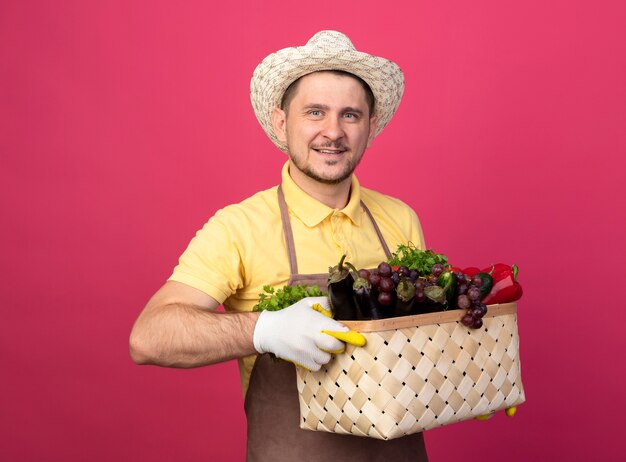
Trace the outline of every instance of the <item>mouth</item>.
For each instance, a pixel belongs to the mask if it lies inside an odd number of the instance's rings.
[[[346,151],[348,150],[344,148],[313,148],[313,150],[317,152],[322,154],[337,155],[341,154]]]

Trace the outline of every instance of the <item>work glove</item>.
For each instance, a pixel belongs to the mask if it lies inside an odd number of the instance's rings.
[[[329,310],[329,302],[327,297],[307,297],[288,307],[278,311],[263,311],[258,319],[254,330],[253,339],[255,349],[260,353],[272,353],[278,357],[294,363],[313,371],[317,371],[331,359],[331,353],[341,353],[345,348],[344,343],[328,334],[322,333],[323,330],[337,332],[348,332],[348,328],[321,313],[320,309]]]

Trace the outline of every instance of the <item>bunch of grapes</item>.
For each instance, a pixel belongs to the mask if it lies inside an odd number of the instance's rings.
[[[454,296],[454,308],[467,310],[467,312],[460,322],[465,326],[477,329],[483,326],[483,318],[487,312],[487,306],[481,302],[484,295],[481,289],[485,281],[478,275],[472,277],[461,272],[456,272],[456,286]],[[433,274],[438,276],[443,272],[443,268],[435,268],[436,264],[433,268]]]
[[[408,281],[414,283],[420,275],[416,270],[410,271],[407,267],[402,267],[395,271],[392,268],[387,262],[381,262],[376,270],[372,271],[365,269],[361,269],[358,273],[360,277],[366,280],[371,284],[372,288],[377,294],[377,300],[380,305],[387,307],[393,305],[396,300],[395,292],[398,284],[403,277]]]
[[[479,276],[471,277],[460,272],[450,273],[442,263],[433,265],[430,274],[421,275],[419,271],[405,266],[393,267],[386,262],[381,262],[375,270],[359,269],[358,277],[370,283],[372,295],[378,306],[378,312],[371,313],[374,318],[418,314],[449,309],[462,309],[468,311],[461,321],[466,327],[477,328],[482,327],[483,323],[482,319],[487,311],[487,306],[481,302],[485,292],[481,290],[484,280]],[[406,300],[407,293],[411,296],[412,300]],[[450,284],[451,279],[454,283]]]

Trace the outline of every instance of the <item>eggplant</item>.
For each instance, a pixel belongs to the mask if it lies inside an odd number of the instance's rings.
[[[351,273],[348,264],[344,265],[346,256],[344,253],[339,262],[335,267],[329,268],[328,287],[328,295],[333,314],[333,318],[337,320],[357,320],[357,309],[353,294],[353,290],[354,278]]]
[[[395,309],[395,316],[406,316],[414,314],[416,310],[415,291],[415,285],[404,278],[402,278],[396,288],[397,299]]]
[[[368,319],[373,319],[378,307],[374,306],[374,299],[372,296],[372,287],[369,281],[364,278],[358,277],[353,284],[353,290],[354,298],[357,309],[357,317],[359,320]]]

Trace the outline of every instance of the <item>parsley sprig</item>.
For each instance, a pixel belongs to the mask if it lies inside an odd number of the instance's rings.
[[[278,311],[291,305],[306,297],[314,297],[326,295],[324,292],[323,294],[317,285],[310,285],[312,286],[303,285],[285,286],[277,290],[273,287],[267,285],[263,287],[264,293],[259,294],[259,303],[253,307],[253,311]]]
[[[436,253],[430,249],[423,251],[417,248],[413,243],[409,242],[408,245],[399,244],[397,250],[397,251],[392,254],[392,258],[387,262],[391,265],[398,266],[406,266],[410,269],[415,269],[419,271],[422,276],[431,274],[432,266],[438,263],[444,265],[445,265],[448,259],[445,255]]]

